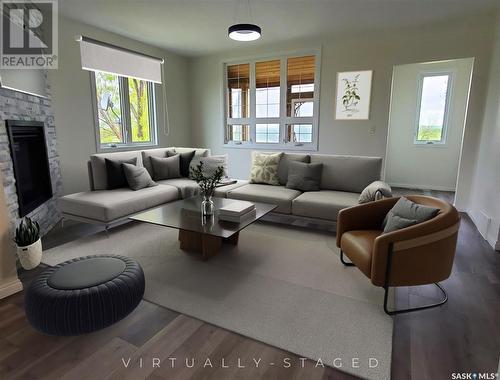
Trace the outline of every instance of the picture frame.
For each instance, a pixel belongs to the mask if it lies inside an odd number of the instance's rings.
[[[373,70],[338,72],[337,77],[336,95],[335,116],[335,120],[369,120],[370,105],[371,97],[371,86],[373,74]]]

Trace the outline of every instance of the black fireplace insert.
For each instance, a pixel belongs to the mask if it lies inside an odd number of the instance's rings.
[[[28,121],[8,120],[6,122],[10,143],[10,148],[14,169],[19,208],[19,216],[23,217],[51,198],[53,194],[52,190],[50,173],[44,129],[44,124],[40,122]]]

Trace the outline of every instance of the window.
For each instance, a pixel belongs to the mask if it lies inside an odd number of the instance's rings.
[[[272,147],[291,149],[313,150],[317,148],[319,97],[318,89],[319,85],[319,53],[314,54],[274,57],[274,58],[250,60],[246,62],[226,63],[224,67],[225,73],[225,97],[226,101],[225,130],[225,144],[239,146],[249,146],[261,148]]]
[[[231,125],[227,126],[226,134],[226,138],[225,136],[226,141],[232,141],[236,143],[240,143],[248,141],[250,141],[249,132],[249,126],[247,125],[235,124]]]
[[[415,144],[445,144],[446,132],[448,119],[450,92],[452,78],[450,73],[439,73],[437,74],[425,74],[420,77],[419,90],[419,104],[417,110],[417,118],[415,136]]]
[[[271,117],[279,117],[280,111],[280,59],[271,61],[257,62],[255,65],[256,89],[256,118]]]
[[[248,118],[249,114],[249,109],[250,71],[249,73],[250,65],[248,64],[242,64],[238,65],[228,66],[227,79],[228,77],[228,118]]]
[[[154,89],[153,83],[139,79],[123,77],[109,73],[96,71],[91,73],[96,113],[96,139],[98,143],[98,150],[103,150],[133,146],[147,146],[156,145],[156,131]]]

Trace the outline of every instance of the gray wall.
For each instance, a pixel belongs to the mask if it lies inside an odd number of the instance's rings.
[[[460,186],[457,202],[459,208],[466,209],[470,192],[470,182],[473,175],[483,102],[488,74],[494,23],[494,15],[485,15],[478,18],[451,22],[425,28],[383,31],[354,36],[326,36],[256,49],[249,48],[193,59],[191,66],[191,80],[193,144],[210,148],[215,153],[228,153],[230,157],[230,175],[237,177],[248,178],[250,163],[250,150],[223,148],[221,129],[223,125],[222,100],[222,63],[227,59],[249,56],[254,56],[322,46],[320,118],[319,131],[319,152],[326,153],[385,156],[393,65],[471,57],[476,57],[475,69],[471,91],[471,99],[465,134],[464,158],[460,165]],[[338,71],[374,69],[370,121],[335,121],[334,114],[335,77]],[[375,134],[370,133],[371,128],[375,128]]]
[[[161,96],[157,96],[159,146],[181,146],[190,144],[190,109],[188,59],[133,40],[74,21],[59,17],[59,68],[55,70],[49,70],[49,81],[52,87],[53,103],[58,139],[58,150],[60,157],[64,194],[88,190],[88,185],[86,163],[90,154],[97,152],[94,131],[94,117],[93,113],[89,72],[81,70],[79,45],[75,40],[75,36],[80,34],[124,47],[137,50],[149,54],[165,58],[165,74],[167,86],[167,95],[171,132],[168,137],[163,134],[164,117]]]
[[[493,246],[500,251],[500,12],[498,13],[497,22],[489,80],[487,99],[485,105],[479,151],[473,185],[469,213],[483,236]]]

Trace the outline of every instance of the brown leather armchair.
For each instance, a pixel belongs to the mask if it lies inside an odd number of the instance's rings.
[[[455,207],[442,200],[426,196],[415,195],[405,197],[416,203],[441,209],[433,219],[403,229],[383,234],[381,228],[384,217],[397,201],[398,197],[385,199],[344,209],[339,212],[337,223],[337,246],[341,249],[340,258],[344,265],[357,267],[370,279],[373,284],[384,288],[384,311],[390,315],[430,308],[444,304],[447,300],[446,291],[437,283],[450,277],[453,264],[460,221],[460,217]],[[389,287],[422,285],[434,283],[443,293],[443,300],[437,303],[407,309],[395,310],[388,310],[387,304]],[[351,262],[345,262],[344,254],[349,258]]]

